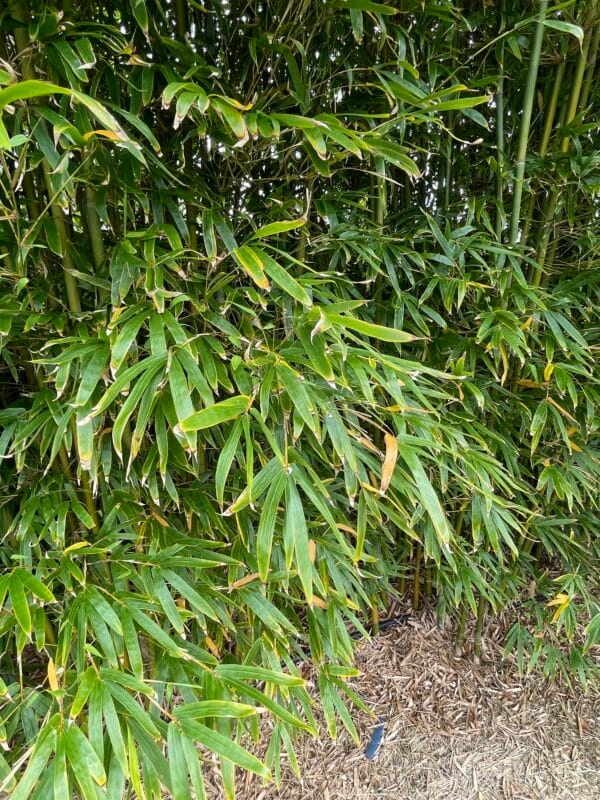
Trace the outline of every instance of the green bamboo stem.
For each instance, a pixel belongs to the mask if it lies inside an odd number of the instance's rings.
[[[27,1],[21,0],[10,0],[8,7],[10,16],[23,24],[24,28],[15,28],[13,33],[18,55],[21,61],[23,77],[30,80],[35,78],[32,55],[29,49],[30,44],[28,32],[28,20],[29,14]],[[27,209],[31,220],[37,220],[40,214],[40,209],[33,180],[30,173],[26,173],[23,177],[23,187],[25,195]]]
[[[385,165],[382,158],[374,158],[374,168],[376,175],[374,186],[375,194],[374,201],[373,218],[382,236],[383,233],[387,208],[387,194]],[[382,275],[377,274],[375,281],[374,293],[375,313],[375,321],[379,324],[383,323],[383,302],[384,281]]]
[[[536,95],[536,86],[544,29],[544,23],[548,4],[548,0],[540,0],[538,16],[534,37],[525,90],[522,119],[519,134],[514,184],[514,190],[509,242],[510,246],[514,247],[518,242],[521,214],[521,206],[524,181],[525,165],[532,114]]]
[[[483,632],[487,602],[483,596],[480,596],[478,604],[475,631],[474,635],[473,656],[474,661],[477,665],[480,663],[482,651],[482,644]]]
[[[54,198],[49,164],[45,159],[42,163],[44,178],[53,217],[61,243],[65,281],[69,307],[72,312],[81,312],[81,307],[77,282],[73,276],[67,270],[73,270],[74,266],[68,245],[68,236],[62,210]],[[22,58],[24,76],[28,79],[33,79],[35,75],[31,54],[26,53],[30,44],[27,26],[22,28],[15,28],[14,36],[18,51]],[[28,26],[28,10],[27,3],[20,0],[11,0],[8,7],[13,18]],[[33,202],[34,191],[31,186],[29,190],[31,202]],[[35,211],[35,203],[30,210]]]
[[[505,42],[503,38],[500,44],[500,74],[496,96],[496,137],[497,159],[496,200],[496,215],[495,228],[497,240],[502,242],[502,233],[505,222],[504,199],[505,137],[504,118],[505,114],[504,101],[504,64]],[[505,3],[503,0],[500,10],[501,15],[503,15]],[[502,21],[501,30],[504,26]]]
[[[543,219],[542,227],[536,259],[536,265],[531,274],[531,283],[538,288],[542,283],[550,239],[554,228],[559,220],[562,203],[560,203],[560,186],[555,184],[549,197]],[[576,116],[582,91],[584,78],[588,64],[588,58],[591,42],[591,37],[587,36],[578,58],[572,84],[571,92],[565,115],[564,125],[568,126]],[[563,155],[568,152],[571,140],[570,134],[566,134],[561,141],[560,151]]]
[[[588,99],[593,79],[599,50],[600,44],[600,24],[597,24],[590,48],[589,57],[589,63],[585,73],[579,104],[580,110],[586,110]]]
[[[85,204],[88,233],[90,240],[95,267],[98,268],[104,263],[105,255],[104,243],[99,219],[95,202],[95,192],[91,185],[86,184],[85,189]]]
[[[15,20],[22,23],[23,27],[15,27],[13,34],[18,54],[21,60],[23,76],[27,79],[31,79],[35,78],[32,60],[32,54],[29,48],[30,42],[28,33],[29,17],[30,17],[28,3],[24,0],[9,0],[8,5],[9,14]]]
[[[455,112],[450,111],[448,115],[448,127],[449,133],[444,160],[444,176],[443,180],[444,194],[444,205],[447,210],[450,206],[452,182],[452,169],[454,154],[454,141],[451,134],[454,126],[454,120]]]
[[[433,592],[433,569],[431,563],[426,563],[424,571],[424,594],[427,599],[431,599]]]
[[[66,225],[61,207],[54,197],[54,191],[51,180],[51,176],[49,164],[44,159],[42,163],[43,171],[51,212],[57,231],[61,245],[64,278],[69,310],[73,313],[81,313],[81,303],[77,281],[72,273],[75,267],[70,250],[70,243]]]
[[[547,153],[555,121],[557,106],[566,66],[566,61],[563,59],[558,66],[554,80],[551,95],[546,113],[542,137],[539,148],[539,154],[542,159]],[[522,244],[526,245],[534,215],[537,197],[537,192],[532,192],[523,228],[522,240]]]
[[[455,640],[455,654],[460,657],[463,652],[466,626],[468,615],[468,604],[464,600],[460,606],[459,616]]]
[[[583,46],[580,52],[573,80],[572,89],[566,115],[565,125],[567,126],[573,121],[576,116],[583,87],[584,78],[588,64],[588,55],[590,50],[591,40],[591,36],[586,36],[584,42]],[[570,145],[571,138],[569,134],[566,134],[561,141],[561,151],[563,154],[567,153]]]
[[[176,27],[176,33],[178,38],[183,42],[187,33],[187,15],[186,0],[176,0],[175,5]]]
[[[412,552],[412,545],[410,548],[402,552],[400,556],[400,562],[401,572],[399,582],[399,586],[398,590],[400,595],[404,596],[406,592],[406,575],[410,561],[410,559]]]
[[[371,627],[373,635],[377,635],[379,632],[379,619],[378,600],[376,595],[373,595],[371,599]]]
[[[416,546],[415,551],[415,558],[413,592],[413,607],[415,611],[419,610],[420,604],[420,577],[422,553],[422,543],[419,541]]]
[[[548,198],[545,210],[543,217],[542,230],[536,254],[536,266],[532,268],[530,276],[530,283],[536,288],[541,286],[546,264],[546,256],[554,225],[557,220],[557,210],[559,199],[558,189],[554,187],[551,194]]]
[[[62,210],[54,197],[49,165],[45,159],[42,163],[50,207],[60,240],[63,257],[63,263],[64,277],[69,309],[73,313],[79,313],[81,309],[81,304],[78,285],[76,279],[70,272],[75,269],[70,250],[70,242],[67,229]],[[98,532],[100,524],[87,470],[81,469],[81,484],[85,505],[93,520],[93,531]],[[73,429],[73,437],[76,442],[76,431]],[[76,420],[72,419],[72,428]]]

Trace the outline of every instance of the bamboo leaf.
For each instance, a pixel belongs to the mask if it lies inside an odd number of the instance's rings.
[[[266,238],[290,231],[298,229],[306,224],[306,219],[302,218],[292,220],[285,220],[283,221],[270,223],[259,228],[254,231],[251,238],[254,239],[259,239]]]
[[[382,341],[401,343],[413,342],[417,337],[400,330],[390,328],[372,323],[362,320],[337,314],[333,314],[327,313],[326,316],[329,322],[342,327]]]
[[[252,401],[251,398],[245,395],[241,395],[228,398],[193,414],[186,418],[176,427],[181,431],[185,433],[193,432],[215,426],[239,417],[249,409]]]
[[[254,756],[231,739],[193,720],[182,720],[180,724],[183,732],[223,758],[228,760],[242,768],[255,773],[266,779],[271,777],[270,770]]]
[[[385,442],[385,458],[382,468],[380,488],[380,494],[383,495],[386,493],[391,481],[398,455],[398,438],[387,433],[384,436]]]

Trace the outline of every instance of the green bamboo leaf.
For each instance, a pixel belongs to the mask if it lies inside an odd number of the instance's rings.
[[[70,718],[74,719],[80,714],[87,702],[91,692],[98,680],[98,673],[95,667],[90,666],[85,671],[80,680],[77,692],[71,705],[70,714]]]
[[[327,381],[330,385],[335,386],[336,378],[332,361],[327,352],[326,340],[321,334],[311,335],[311,327],[304,325],[298,325],[296,329],[300,340],[305,351],[312,365],[319,375]]]
[[[122,441],[124,433],[132,416],[138,409],[145,395],[148,391],[152,391],[152,398],[155,393],[152,389],[155,384],[155,378],[160,372],[163,366],[159,361],[148,367],[138,379],[130,393],[123,404],[114,422],[112,434],[112,439],[115,451],[121,459],[123,454],[122,447]]]
[[[260,227],[254,231],[251,238],[254,239],[262,239],[292,230],[298,229],[306,224],[306,219],[302,218],[292,220],[288,220],[270,223]]]
[[[141,374],[145,372],[151,372],[154,374],[167,363],[167,353],[161,353],[149,357],[133,365],[122,373],[112,384],[97,404],[92,409],[89,414],[90,418],[100,415],[110,407],[125,388]]]
[[[298,490],[293,482],[288,482],[286,493],[286,513],[284,527],[289,533],[289,537],[293,544],[295,562],[307,601],[312,603],[313,593],[313,566],[311,561],[308,531],[302,502]]]
[[[158,624],[142,611],[137,609],[130,609],[132,616],[145,633],[171,655],[176,658],[180,658],[184,656],[185,652],[179,646]]]
[[[363,135],[362,140],[362,144],[367,151],[394,165],[403,171],[408,175],[415,177],[420,177],[421,173],[415,161],[409,157],[403,147],[387,139],[370,135]]]
[[[390,16],[399,13],[397,8],[379,3],[372,2],[372,0],[332,0],[331,6],[337,8],[342,8],[351,9],[378,14],[384,16]]]
[[[94,427],[92,419],[89,418],[90,407],[89,403],[76,411],[76,423],[75,427],[77,447],[77,453],[82,469],[88,471],[91,469],[94,451]]]
[[[136,21],[144,33],[147,34],[149,29],[149,21],[146,7],[145,0],[130,0],[130,2],[133,14]]]
[[[55,598],[50,589],[43,584],[39,579],[26,569],[17,569],[15,571],[24,587],[26,588],[42,601],[47,602],[55,602]]]
[[[142,680],[135,676],[123,671],[105,667],[101,667],[98,672],[101,680],[107,683],[115,683],[135,693],[143,694],[149,697],[154,696],[155,692],[153,688]]]
[[[245,696],[253,699],[261,706],[266,708],[278,719],[291,726],[314,734],[315,729],[301,719],[290,712],[286,708],[258,689],[233,677],[228,676],[224,679],[228,686],[236,690],[241,696]]]
[[[125,776],[129,777],[129,768],[125,742],[121,727],[121,723],[118,715],[111,695],[107,687],[103,685],[102,690],[102,713],[105,721],[106,731],[112,746],[113,752]]]
[[[18,624],[27,637],[31,636],[32,629],[32,624],[29,606],[23,584],[19,575],[15,572],[11,577],[8,586],[8,592],[14,614]]]
[[[147,318],[147,312],[145,311],[133,316],[124,323],[111,347],[111,358],[110,363],[111,369],[115,374],[127,356],[142,326]]]
[[[255,666],[232,664],[219,664],[215,669],[215,674],[220,677],[226,680],[257,680],[271,683],[280,686],[290,687],[305,686],[305,681],[300,677]]]
[[[123,634],[123,638],[131,669],[138,680],[143,680],[143,674],[144,672],[142,655],[138,635],[129,612],[126,608],[121,608],[119,612]]]
[[[219,402],[213,405],[193,414],[175,427],[183,433],[193,432],[215,426],[239,417],[249,409],[252,399],[245,395],[239,395]]]
[[[402,343],[412,342],[418,338],[403,331],[372,323],[362,320],[337,314],[325,313],[329,322],[349,330],[383,341]]]
[[[82,774],[89,775],[98,786],[104,786],[106,782],[106,774],[104,768],[95,751],[89,741],[77,726],[73,722],[65,728],[65,748],[67,757],[72,768],[78,780],[81,781]]]
[[[96,349],[89,359],[82,363],[82,373],[80,382],[74,404],[77,408],[85,405],[91,397],[106,368],[108,357],[108,350],[103,346]]]
[[[54,791],[53,800],[71,800],[72,792],[69,783],[68,766],[66,756],[65,737],[62,731],[58,733],[56,745],[56,750],[53,768],[53,789]]]
[[[225,484],[229,475],[233,461],[235,457],[242,432],[242,424],[241,420],[237,420],[231,430],[219,455],[215,472],[215,488],[217,501],[222,508],[224,499]]]
[[[97,588],[89,585],[86,591],[87,599],[87,603],[96,611],[100,614],[102,618],[111,629],[120,636],[123,634],[120,620],[117,614],[111,605]]]
[[[463,97],[434,103],[425,107],[423,110],[446,111],[453,110],[470,109],[474,107],[489,102],[491,98],[488,96],[479,96],[475,97]]]
[[[545,27],[567,33],[575,37],[579,42],[580,47],[583,47],[584,35],[584,31],[580,25],[578,25],[564,21],[546,18],[543,23]]]
[[[0,89],[0,109],[17,101],[55,94],[62,94],[71,95],[72,93],[70,89],[46,82],[38,80],[27,80],[12,84],[4,88]]]
[[[304,136],[321,159],[326,160],[327,156],[327,148],[325,140],[321,131],[317,128],[306,128],[303,132]]]
[[[286,364],[279,364],[276,369],[277,375],[283,385],[300,416],[312,431],[316,433],[316,425],[314,416],[316,409],[299,375]]]
[[[261,266],[264,271],[271,279],[281,289],[302,304],[308,307],[312,307],[312,300],[304,288],[282,267],[262,249],[255,247],[252,249],[254,256]]]
[[[211,603],[209,598],[204,597],[187,581],[172,570],[164,570],[162,574],[175,590],[199,613],[204,615],[217,622],[223,622],[216,609]]]
[[[177,707],[174,712],[174,716],[176,720],[191,719],[200,719],[213,717],[234,718],[243,718],[257,714],[257,709],[253,706],[233,701],[217,700],[204,700],[206,701],[191,702]]]
[[[157,739],[162,735],[152,719],[139,702],[132,697],[128,692],[119,685],[111,682],[107,686],[113,698],[128,718],[128,725],[133,728],[133,723],[137,723],[139,730],[143,730],[153,738]],[[132,775],[134,771],[134,761],[131,756],[131,750],[128,751],[128,759]]]
[[[56,715],[46,722],[43,726],[33,746],[25,771],[10,796],[12,800],[30,800],[37,782],[45,768],[51,756],[55,751],[57,738],[57,728],[60,716]]]
[[[191,800],[186,764],[181,738],[181,733],[179,727],[174,723],[170,723],[167,728],[168,761],[169,765],[171,781],[171,789],[173,800]]]
[[[264,272],[264,268],[254,249],[248,245],[243,245],[231,251],[235,260],[250,277],[258,287],[269,292],[270,285],[267,277]]]
[[[261,581],[267,581],[270,565],[273,537],[279,504],[284,493],[287,480],[287,476],[283,469],[270,486],[262,506],[257,534],[256,549],[257,565]]]
[[[227,737],[193,720],[182,720],[180,724],[183,732],[223,758],[228,760],[242,768],[255,773],[266,779],[271,779],[271,774],[268,768],[258,759],[238,744]]]
[[[428,512],[441,545],[448,549],[452,536],[451,530],[437,494],[430,481],[417,455],[407,447],[400,449],[400,455],[408,466],[415,481],[420,499]]]
[[[192,739],[188,736],[181,734],[181,743],[191,783],[195,793],[196,800],[206,800],[206,793],[202,774],[199,763],[199,753]]]

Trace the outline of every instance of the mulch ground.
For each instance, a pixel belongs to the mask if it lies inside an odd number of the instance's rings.
[[[285,764],[282,785],[265,787],[251,775],[239,775],[239,797],[244,800],[378,800],[385,797],[419,800],[598,800],[600,793],[600,695],[545,682],[538,676],[519,677],[513,664],[501,660],[500,631],[495,641],[493,630],[489,632],[483,662],[476,666],[470,656],[456,657],[450,630],[439,629],[431,612],[426,611],[403,626],[397,627],[359,645],[356,662],[363,675],[352,684],[373,712],[386,720],[381,744],[374,760],[367,760],[364,750],[376,722],[359,710],[353,716],[362,738],[358,747],[344,730],[334,742],[325,735],[319,740],[300,738],[297,749],[302,775],[300,781]],[[208,794],[214,799],[222,796],[216,783]]]

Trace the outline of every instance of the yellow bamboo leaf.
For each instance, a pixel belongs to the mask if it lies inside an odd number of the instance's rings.
[[[376,453],[378,452],[376,447],[371,440],[363,436],[358,437],[358,442],[372,452]]]
[[[66,554],[86,547],[90,546],[90,541],[83,540],[70,545],[64,549],[63,553]]]
[[[548,607],[558,606],[568,604],[570,598],[564,593],[560,593],[555,597],[546,603]]]
[[[548,397],[548,402],[550,402],[553,406],[559,410],[561,414],[576,424],[577,424],[577,420],[556,401],[552,397]]]
[[[530,315],[524,323],[519,326],[520,330],[524,331],[528,329],[531,326],[533,319]]]
[[[220,653],[218,648],[214,640],[210,636],[206,635],[205,638],[205,643],[210,651],[216,658],[220,658]]]
[[[349,533],[356,538],[358,536],[357,531],[353,528],[344,524],[338,523],[337,528],[342,531]]]
[[[323,600],[314,594],[311,599],[311,605],[316,606],[325,610],[327,610],[328,606],[328,604]]]
[[[500,344],[499,350],[504,369],[503,368],[503,373],[501,379],[501,385],[504,385],[509,372],[509,361],[503,346]]]
[[[234,589],[240,588],[246,585],[259,578],[259,573],[252,573],[236,581],[229,586],[230,591]]]
[[[315,564],[316,550],[316,543],[313,539],[309,539],[309,557],[311,564]]]
[[[50,689],[53,691],[58,691],[59,687],[54,661],[51,657],[48,662],[47,669],[48,678]]]
[[[536,382],[529,379],[518,379],[518,385],[524,388],[539,389],[547,388],[548,384],[544,383]]]
[[[545,381],[549,381],[553,373],[554,369],[554,365],[552,362],[548,362],[544,370],[544,379]]]
[[[112,141],[127,141],[126,137],[121,133],[113,131],[106,129],[96,129],[98,130],[89,131],[83,135],[84,140],[87,141],[94,136],[100,136],[108,139]]]
[[[396,437],[386,433],[385,436],[385,449],[386,447],[385,457],[382,469],[380,489],[380,494],[384,495],[388,489],[398,457],[398,441]]]

